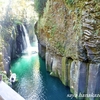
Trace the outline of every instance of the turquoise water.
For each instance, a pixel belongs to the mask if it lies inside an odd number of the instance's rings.
[[[67,97],[67,94],[70,94],[70,92],[69,88],[64,86],[59,79],[54,77],[50,76],[48,72],[46,72],[46,70],[45,61],[41,59],[38,55],[38,53],[34,54],[32,54],[28,56],[29,55],[24,55],[17,59],[13,61],[12,60],[11,69],[13,73],[16,73],[18,80],[19,81],[15,83],[13,88],[22,96],[26,99],[24,100],[77,100],[74,98],[70,99],[72,98]]]

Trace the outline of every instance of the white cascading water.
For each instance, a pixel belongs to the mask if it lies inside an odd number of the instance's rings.
[[[31,46],[29,38],[28,33],[24,25],[22,25],[25,36],[26,43],[26,47],[28,47],[22,52],[26,54],[27,53],[28,55],[32,55],[30,54],[34,53],[38,52],[38,47],[33,47]],[[36,38],[36,37],[35,36],[35,38]],[[36,39],[36,41],[37,41],[37,40]]]
[[[22,25],[25,35],[26,42],[27,48],[30,48],[31,47],[29,37],[26,29],[24,25]]]
[[[22,25],[25,36],[26,44],[26,50],[23,51],[23,53],[27,53],[29,56],[31,53],[31,47],[29,37],[26,29],[24,25]]]

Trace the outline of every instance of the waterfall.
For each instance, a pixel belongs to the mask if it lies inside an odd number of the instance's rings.
[[[27,30],[23,24],[19,25],[17,25],[17,31],[18,29],[16,40],[16,55],[18,58],[20,54],[25,54],[26,56],[26,54],[30,55],[38,52],[38,47],[32,47],[30,43],[30,42]],[[37,38],[35,37],[34,37],[35,39]],[[35,34],[34,33],[34,35],[35,35]],[[35,41],[34,40],[34,42],[35,42]]]
[[[22,51],[22,53],[26,54],[26,52],[29,56],[31,53],[31,47],[29,38],[28,33],[24,25],[22,24],[23,31],[24,35],[24,39],[26,39],[24,41],[26,46],[25,50]]]
[[[32,34],[31,35],[32,37],[33,37],[34,41],[32,42],[32,47],[30,43],[30,39],[29,38],[27,30],[23,24],[20,25],[17,25],[17,30],[18,30],[17,37],[16,37],[16,56],[19,57],[20,53],[21,55],[24,54],[25,56],[27,54],[30,56],[31,54],[34,54],[38,52],[38,45],[37,45],[38,43],[37,43],[38,42],[35,33],[33,33],[33,36],[32,36]],[[36,45],[33,45],[33,44],[36,44]],[[34,31],[33,31],[34,32]]]
[[[26,43],[26,47],[29,48],[31,47],[29,37],[26,29],[24,25],[22,25],[25,37]]]

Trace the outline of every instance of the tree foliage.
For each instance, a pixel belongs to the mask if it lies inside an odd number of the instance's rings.
[[[44,8],[46,4],[46,1],[48,0],[34,0],[34,4],[36,12],[41,16],[43,14]]]
[[[7,20],[7,21],[11,22],[15,22],[20,20],[21,21],[27,20],[25,21],[29,22],[30,22],[30,21],[35,19],[37,17],[35,12],[34,9],[34,5],[33,7],[34,3],[34,2],[30,0],[0,0],[0,20],[3,21]]]

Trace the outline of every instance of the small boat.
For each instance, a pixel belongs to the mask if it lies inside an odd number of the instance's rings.
[[[16,74],[14,73],[12,73],[10,77],[10,81],[11,83],[15,83],[16,81]]]

